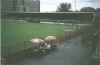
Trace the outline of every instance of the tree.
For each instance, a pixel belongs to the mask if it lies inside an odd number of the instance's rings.
[[[96,24],[96,27],[98,23],[99,24],[100,24],[100,8],[97,8],[96,10],[95,21],[94,23]],[[97,26],[100,26],[100,25],[99,25]]]
[[[58,12],[69,12],[71,8],[71,4],[69,3],[62,3],[58,6],[57,11]]]
[[[97,7],[96,12],[100,12],[100,8],[98,8]]]
[[[80,11],[83,12],[95,12],[96,10],[92,7],[83,7],[83,9],[82,7]]]

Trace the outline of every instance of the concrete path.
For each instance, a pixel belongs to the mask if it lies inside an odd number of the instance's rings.
[[[88,49],[87,48],[83,48],[81,44],[81,40],[80,37],[76,37],[70,40],[66,40],[64,44],[60,44],[56,45],[58,46],[57,50],[53,51],[49,54],[45,56],[39,57],[35,58],[37,57],[31,57],[25,58],[25,59],[21,61],[16,63],[17,64],[11,64],[14,65],[89,65],[88,54]]]

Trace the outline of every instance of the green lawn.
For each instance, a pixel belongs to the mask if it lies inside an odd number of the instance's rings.
[[[5,49],[5,47],[8,48],[8,53],[14,53],[18,52],[22,50],[24,50],[24,41],[27,41],[33,38],[42,38],[42,39],[47,36],[49,35],[64,36],[64,29],[66,28],[67,29],[72,28],[72,26],[68,26],[63,24],[47,24],[33,23],[25,23],[11,22],[5,22],[7,23],[3,22],[2,25],[2,44],[3,42],[2,47],[3,45]],[[27,43],[27,47],[25,48],[30,48],[32,45],[29,43]]]
[[[8,53],[14,53],[20,51],[24,49],[24,41],[27,41],[33,38],[43,38],[48,35],[53,35],[54,34],[58,36],[63,36],[64,34],[64,25],[58,24],[47,24],[33,23],[22,23],[12,22],[8,22],[6,23],[2,23],[3,29],[5,31],[1,31],[3,32],[3,38],[5,38],[1,41],[5,41],[2,43],[7,46],[8,50]],[[27,48],[31,47],[31,45],[29,44],[27,44]]]

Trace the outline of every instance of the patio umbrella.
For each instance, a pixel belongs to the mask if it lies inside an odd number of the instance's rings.
[[[38,38],[34,38],[28,41],[31,43],[32,43],[34,48],[39,48],[39,45],[44,44],[46,42],[43,40]]]
[[[47,41],[56,40],[56,36],[48,36],[43,39]]]
[[[29,40],[31,43],[35,43],[40,44],[44,43],[44,40],[37,38],[33,38],[35,39]]]

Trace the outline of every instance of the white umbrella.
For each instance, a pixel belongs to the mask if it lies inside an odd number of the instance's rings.
[[[31,40],[28,40],[32,43],[44,43],[44,40],[37,38],[35,38]]]

